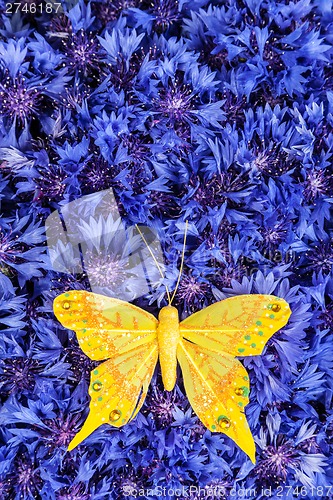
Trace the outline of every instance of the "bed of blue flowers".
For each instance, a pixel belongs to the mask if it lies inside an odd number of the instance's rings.
[[[57,12],[6,14],[7,5],[1,0],[0,85],[0,369],[1,404],[0,419],[0,499],[81,500],[147,498],[333,498],[333,335],[333,245],[332,234],[333,170],[333,17],[331,0],[226,0],[209,2],[205,0],[96,0]],[[246,414],[258,447],[255,466],[226,435],[207,431],[195,416],[185,396],[181,378],[173,393],[165,392],[157,369],[143,409],[133,421],[118,431],[105,424],[70,454],[65,450],[82,425],[87,415],[90,360],[79,348],[74,332],[63,328],[52,312],[53,298],[69,289],[88,289],[85,275],[55,272],[48,257],[44,222],[52,212],[73,200],[112,187],[122,216],[129,225],[140,223],[158,228],[170,276],[168,285],[174,288],[184,232],[184,220],[189,220],[189,235],[181,282],[174,302],[183,317],[222,298],[247,293],[267,293],[286,298],[293,312],[288,325],[273,336],[261,356],[241,359],[250,374],[251,394]],[[148,294],[139,304],[156,314],[159,300]]]

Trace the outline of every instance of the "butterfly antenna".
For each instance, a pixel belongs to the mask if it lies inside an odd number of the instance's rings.
[[[177,281],[176,286],[173,293],[171,298],[170,305],[171,305],[174,298],[176,294],[180,281],[182,273],[184,261],[185,253],[186,241],[188,225],[188,220],[186,220],[185,230],[184,235],[183,247],[182,251],[181,262],[180,268]]]
[[[144,242],[160,274],[162,278],[165,278],[165,276],[161,268],[148,243],[144,235],[137,224],[135,226]],[[171,300],[170,296],[170,293],[168,287],[165,285],[168,301],[169,305],[171,305],[172,298]]]

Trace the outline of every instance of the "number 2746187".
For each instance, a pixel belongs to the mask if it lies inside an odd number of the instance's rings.
[[[61,8],[61,3],[51,2],[35,2],[37,3],[31,2],[14,2],[12,3],[6,3],[6,11],[5,9],[6,14],[12,14],[16,13],[21,12],[25,14],[41,14],[45,13],[50,14],[59,12]]]

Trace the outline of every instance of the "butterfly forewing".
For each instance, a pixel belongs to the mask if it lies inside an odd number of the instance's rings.
[[[183,337],[197,345],[211,350],[236,356],[260,355],[266,343],[271,336],[286,324],[291,313],[289,306],[286,301],[275,296],[259,295],[243,295],[229,298],[211,305],[204,309],[195,313],[180,323],[180,332]]]
[[[89,393],[91,397],[90,412],[82,428],[69,445],[68,450],[73,449],[102,424],[108,423],[116,427],[121,427],[130,421],[140,409],[145,399],[158,357],[157,339],[152,342],[122,354],[99,365],[91,374]]]
[[[183,339],[178,345],[177,357],[181,367],[186,393],[193,409],[203,424],[213,432],[223,432],[236,442],[250,458],[254,463],[255,449],[253,438],[244,414],[244,407],[248,403],[249,385],[249,380],[246,370],[238,360],[229,355],[223,355],[195,345]]]
[[[54,302],[54,312],[60,322],[66,327],[76,332],[80,347],[92,360],[103,360],[128,351],[151,342],[156,338],[156,330],[158,322],[154,316],[135,306],[123,301],[84,291],[70,291],[57,297]]]

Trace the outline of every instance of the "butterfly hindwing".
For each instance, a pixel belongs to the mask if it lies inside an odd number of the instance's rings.
[[[157,319],[147,312],[127,302],[112,298],[84,291],[71,291],[58,296],[54,301],[54,312],[60,322],[66,327],[75,331],[81,348],[85,354],[94,360],[103,360],[109,358],[153,341],[156,337]]]
[[[258,294],[254,295],[243,295],[229,298],[211,305],[193,314],[180,323],[180,332],[182,337],[197,345],[214,351],[237,356],[251,356],[261,354],[266,343],[271,336],[286,324],[291,313],[288,303],[282,299],[274,296]]]
[[[102,424],[108,423],[116,427],[121,427],[130,421],[140,409],[145,399],[158,357],[157,339],[149,344],[138,347],[106,361],[91,372],[89,392],[91,398],[89,414],[81,430],[73,439],[69,445],[68,450],[73,449]]]
[[[249,388],[249,379],[246,371],[240,361],[229,355],[224,355],[198,346],[184,339],[179,342],[177,355],[182,371],[186,394],[193,409],[203,424],[213,432],[223,432],[236,442],[250,458],[254,463],[255,457],[255,447],[253,438],[244,413],[244,408],[248,402]]]

